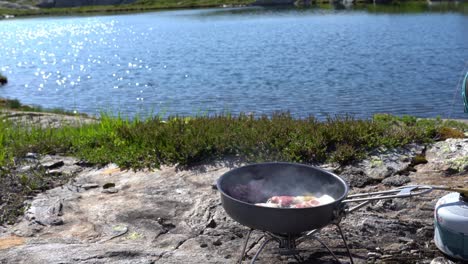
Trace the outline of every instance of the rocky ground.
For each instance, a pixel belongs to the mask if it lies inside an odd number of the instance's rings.
[[[29,209],[17,224],[10,226],[0,226],[0,263],[198,263],[236,263],[247,229],[230,219],[223,210],[215,183],[219,176],[231,169],[242,165],[235,162],[226,161],[184,169],[166,167],[153,171],[123,171],[111,164],[103,168],[89,167],[74,158],[54,156],[38,157],[31,155],[23,160],[23,166],[43,165],[49,173],[78,175],[65,185],[42,193],[29,200]],[[433,211],[436,201],[447,192],[434,191],[427,195],[406,199],[396,199],[376,202],[346,216],[341,223],[356,263],[452,263],[436,249],[433,240]],[[468,186],[468,139],[450,139],[427,147],[413,146],[393,151],[383,149],[374,153],[366,160],[352,167],[338,168],[329,165],[324,167],[337,172],[351,184],[353,193],[393,188],[403,185],[428,184],[459,186]],[[256,263],[335,263],[330,255],[316,240],[308,240],[299,245],[301,260],[278,254],[277,244],[271,242]],[[345,249],[334,226],[321,231],[318,237],[333,249],[343,263],[348,262]],[[261,242],[261,233],[257,231],[252,236],[246,263],[251,258]],[[423,154],[428,163],[415,165],[413,157]]]
[[[56,128],[65,125],[69,125],[78,126],[82,124],[87,124],[97,122],[97,118],[74,115],[69,115],[41,112],[16,111],[8,109],[0,109],[0,120],[8,120],[20,124],[26,125],[28,126],[33,125],[40,126],[44,128]]]
[[[3,0],[0,0],[0,8],[15,9],[39,9],[34,5],[38,3],[38,1],[32,0],[34,1],[28,0],[11,0],[7,1]]]

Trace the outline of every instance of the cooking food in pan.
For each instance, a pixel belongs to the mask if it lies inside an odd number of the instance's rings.
[[[303,208],[314,207],[330,203],[335,201],[335,199],[328,195],[323,195],[318,198],[314,196],[308,195],[306,196],[274,196],[270,198],[264,203],[256,203],[255,205],[259,206],[277,208]]]

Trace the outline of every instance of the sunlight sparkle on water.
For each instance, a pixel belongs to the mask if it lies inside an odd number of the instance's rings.
[[[377,112],[391,112],[395,114],[419,114],[423,116],[443,115],[453,100],[453,92],[467,49],[466,16],[450,13],[420,15],[400,14],[377,15],[349,10],[323,12],[314,10],[286,12],[235,14],[227,12],[223,15],[205,16],[210,10],[187,10],[125,15],[35,18],[0,21],[0,72],[8,77],[10,83],[0,89],[0,96],[17,98],[27,104],[36,104],[48,108],[58,107],[94,114],[107,110],[133,115],[142,110],[162,110],[172,114],[191,115],[194,108],[212,111],[253,111],[257,114],[268,114],[278,110],[289,110],[297,116],[337,114],[345,111],[366,117]],[[404,32],[397,28],[408,28]],[[387,23],[390,16],[393,23]]]

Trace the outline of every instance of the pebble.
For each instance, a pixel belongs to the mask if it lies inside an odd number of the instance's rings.
[[[42,166],[45,167],[45,168],[50,170],[59,168],[63,166],[64,165],[64,161],[60,160],[61,161],[53,161],[42,163]]]
[[[391,244],[385,247],[384,250],[387,252],[400,252],[402,247],[402,245],[397,243],[392,243],[394,244]]]
[[[27,153],[25,156],[25,158],[30,159],[38,159],[38,154],[36,153]]]
[[[86,190],[89,190],[90,189],[99,187],[99,185],[95,183],[89,183],[81,185],[82,188]]]
[[[107,183],[103,185],[103,189],[109,189],[115,187],[115,183]]]
[[[105,193],[111,194],[119,192],[118,191],[118,189],[113,187],[105,189],[104,189],[100,192]]]
[[[455,264],[455,263],[443,257],[438,257],[434,259],[433,259],[430,264]]]
[[[50,223],[50,225],[54,225],[56,226],[61,225],[65,224],[64,223],[62,218],[54,218]]]
[[[378,258],[382,255],[380,253],[374,252],[368,252],[367,257],[370,258]]]
[[[25,165],[27,166],[23,166],[17,170],[20,172],[27,172],[31,170],[33,168],[29,165]]]
[[[399,237],[398,239],[400,242],[413,243],[414,241],[414,240],[409,238],[403,237]]]
[[[48,170],[46,173],[47,175],[52,176],[61,176],[63,174],[61,170],[53,169],[52,170]]]

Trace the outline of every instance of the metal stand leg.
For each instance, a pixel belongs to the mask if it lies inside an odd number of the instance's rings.
[[[266,245],[267,244],[274,239],[272,238],[267,238],[269,239],[265,239],[265,240],[261,245],[258,251],[257,251],[250,264],[254,264],[255,262],[255,261],[259,255]]]
[[[327,249],[330,254],[332,255],[337,262],[341,263],[337,256],[334,253],[325,243],[318,238],[316,237],[312,237],[316,240],[323,246]]]
[[[239,259],[237,263],[240,264],[242,263],[245,253],[245,251],[247,247],[250,236],[253,230],[254,229],[250,229],[247,234],[243,245],[241,254]]]
[[[351,264],[354,264],[354,262],[348,246],[344,235],[340,226],[338,225],[340,224],[336,224],[336,226],[342,239],[347,251],[350,261]]]

